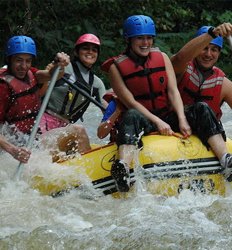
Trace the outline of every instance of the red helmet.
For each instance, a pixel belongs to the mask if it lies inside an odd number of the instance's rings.
[[[79,45],[83,43],[92,43],[97,45],[100,46],[100,41],[98,37],[92,34],[84,34],[78,38],[75,44],[75,46]]]

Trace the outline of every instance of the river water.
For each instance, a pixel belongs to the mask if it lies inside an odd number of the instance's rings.
[[[215,250],[232,249],[232,193],[228,192],[226,197],[199,194],[195,195],[189,191],[182,192],[179,197],[164,198],[152,195],[143,188],[138,185],[137,192],[125,199],[116,199],[109,196],[102,196],[91,188],[91,184],[87,190],[74,190],[67,194],[56,198],[42,195],[29,186],[29,177],[35,169],[42,171],[52,168],[49,157],[45,151],[35,149],[29,162],[23,166],[23,173],[19,181],[15,181],[14,174],[18,165],[17,161],[5,153],[0,154],[0,250],[52,250],[69,250],[84,249],[95,250],[111,249],[115,250],[150,249],[165,250],[194,249],[201,250],[211,249]],[[87,127],[91,142],[102,143],[107,141],[99,141],[96,137],[96,126],[100,121],[102,115],[95,106],[90,106],[84,121]],[[228,136],[232,138],[231,115],[230,107],[224,106],[223,123]],[[47,172],[51,175],[55,173]]]

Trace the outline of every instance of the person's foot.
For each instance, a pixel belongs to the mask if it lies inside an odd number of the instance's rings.
[[[113,164],[111,170],[111,175],[112,177],[115,181],[117,190],[120,192],[128,192],[130,188],[130,180],[129,169],[126,165],[126,164],[119,160],[116,160]]]
[[[224,166],[223,166],[224,168],[222,172],[227,180],[227,181],[231,182],[232,180],[232,155],[230,154],[226,154],[225,159]]]

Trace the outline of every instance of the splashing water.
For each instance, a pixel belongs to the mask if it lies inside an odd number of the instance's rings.
[[[178,197],[167,198],[151,195],[140,182],[136,183],[137,187],[137,192],[131,195],[126,199],[116,199],[111,196],[102,196],[93,189],[89,180],[83,176],[85,185],[84,189],[71,190],[68,194],[55,198],[43,195],[30,187],[30,176],[40,174],[58,182],[61,175],[65,174],[67,179],[75,177],[75,172],[72,168],[68,171],[62,171],[62,166],[51,163],[51,157],[48,152],[34,148],[29,164],[25,164],[22,177],[18,183],[13,178],[18,162],[6,153],[0,154],[1,165],[0,170],[0,249],[28,250],[35,249],[49,250],[54,249],[58,250],[65,249],[128,249],[164,249],[179,249],[231,249],[232,241],[232,196],[230,192],[225,198],[214,195],[194,194],[188,190],[183,191]],[[85,125],[93,118],[96,123],[100,122],[102,115],[95,106],[91,106],[85,117]],[[223,118],[223,123],[228,136],[232,136],[230,117],[230,108],[224,106],[225,114]],[[92,142],[99,143],[107,143],[96,139],[96,128],[86,125]]]

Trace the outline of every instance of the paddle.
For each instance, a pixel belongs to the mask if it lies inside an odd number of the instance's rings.
[[[227,38],[229,43],[230,48],[232,51],[232,36],[228,36]]]
[[[73,83],[66,78],[64,77],[61,78],[74,89],[80,93],[90,101],[100,108],[103,112],[104,111],[106,110],[101,103],[100,103],[94,98],[85,91],[79,87],[76,83],[78,83],[78,81],[77,81]]]
[[[31,133],[28,141],[26,147],[29,149],[31,149],[32,145],[38,129],[43,114],[46,108],[51,94],[58,77],[60,66],[58,66],[53,73],[49,86],[47,90],[43,101],[39,112],[36,118],[36,121]],[[16,174],[15,175],[17,180],[18,180],[21,174],[22,168],[23,168],[23,164],[20,162],[17,168]]]

